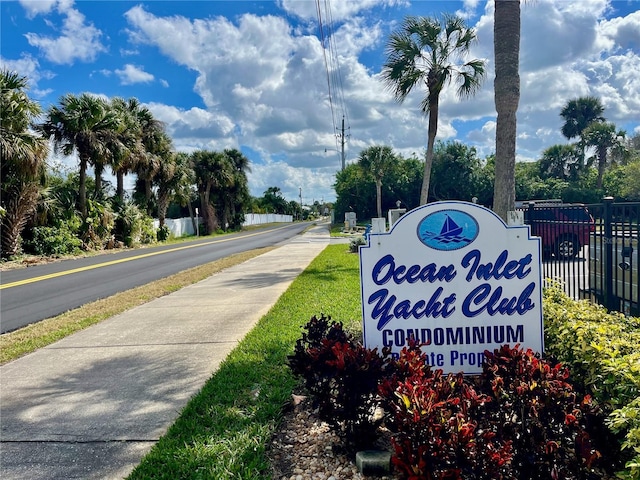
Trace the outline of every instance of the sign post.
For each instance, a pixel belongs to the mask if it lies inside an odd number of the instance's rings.
[[[415,209],[403,215],[387,233],[371,233],[368,245],[360,246],[360,262],[364,344],[368,348],[390,347],[395,355],[413,339],[421,344],[431,366],[446,372],[473,374],[481,373],[485,350],[493,350],[507,343],[543,352],[543,337],[540,238],[530,236],[529,226],[508,226],[492,211],[476,204],[464,202],[435,202]]]

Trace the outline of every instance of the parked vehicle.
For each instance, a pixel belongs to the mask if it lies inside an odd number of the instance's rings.
[[[589,252],[589,270],[590,292],[599,303],[608,304],[609,307],[628,315],[640,316],[640,305],[639,301],[640,289],[638,282],[638,271],[640,266],[638,254],[638,236],[626,231],[624,232],[614,232],[614,236],[607,242],[603,235],[599,233],[592,236]],[[607,301],[607,291],[606,279],[610,275],[611,300]],[[605,252],[607,245],[611,245],[611,265],[607,263],[607,256]]]
[[[531,235],[541,237],[542,241],[543,251],[547,256],[554,255],[556,258],[566,260],[574,258],[581,252],[583,246],[589,245],[589,237],[595,230],[595,221],[584,204],[568,204],[555,201],[534,201],[521,203],[524,210],[525,224],[531,225]]]

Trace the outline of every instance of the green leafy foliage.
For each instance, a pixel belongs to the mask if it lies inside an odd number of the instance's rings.
[[[168,226],[167,225],[163,225],[157,230],[156,237],[157,235],[157,240],[161,242],[166,240],[170,238],[171,232]]]
[[[25,249],[37,255],[48,256],[57,256],[80,253],[82,245],[82,241],[64,224],[59,227],[52,227],[40,226],[32,228],[32,236],[29,240],[25,242]]]
[[[553,286],[544,290],[545,343],[548,352],[556,357],[570,368],[577,384],[592,396],[609,416],[607,423],[611,429],[622,437],[623,453],[627,454],[626,469],[618,474],[622,478],[638,480],[640,476],[640,382],[640,319],[607,312],[604,308],[586,301],[575,301],[566,296],[559,286]]]

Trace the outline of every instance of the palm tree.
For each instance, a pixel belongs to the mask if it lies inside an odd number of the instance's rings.
[[[173,191],[173,200],[182,207],[187,206],[192,223],[193,231],[197,231],[197,227],[192,205],[192,200],[194,195],[193,188],[196,182],[195,175],[192,165],[190,155],[184,152],[176,153],[174,161],[175,165],[175,171],[172,181],[174,182]]]
[[[598,165],[597,188],[602,188],[604,172],[607,165],[607,158],[610,150],[616,148],[620,148],[623,144],[626,134],[623,130],[617,131],[615,124],[608,122],[593,122],[581,132],[585,146],[592,146],[596,148]]]
[[[495,0],[494,15],[494,52],[495,64],[494,101],[497,113],[496,136],[495,171],[493,211],[506,221],[508,211],[515,210],[515,157],[517,120],[516,116],[520,97],[519,61],[520,39],[520,0]]]
[[[3,258],[8,258],[18,253],[21,234],[30,216],[35,212],[41,189],[41,179],[44,175],[45,161],[48,154],[48,145],[45,139],[31,132],[29,128],[32,122],[41,112],[39,104],[29,99],[25,91],[28,85],[27,79],[7,70],[0,70],[0,175],[2,179],[0,190],[1,197],[0,220],[1,254]]]
[[[120,97],[114,97],[111,101],[110,105],[117,117],[119,126],[117,134],[117,141],[112,150],[112,156],[111,167],[116,178],[116,196],[121,203],[125,202],[124,193],[124,177],[129,173],[135,170],[136,166],[144,160],[146,154],[144,146],[142,142],[142,128],[137,115],[140,106],[138,100],[134,98],[126,100]]]
[[[195,174],[201,205],[204,223],[207,230],[207,234],[211,234],[217,230],[219,223],[215,208],[211,200],[211,192],[213,188],[222,189],[227,187],[232,180],[233,176],[232,166],[228,159],[224,154],[225,153],[203,150],[192,152],[192,162]]]
[[[240,227],[243,220],[244,219],[238,216],[238,211],[242,211],[250,205],[250,196],[248,184],[247,173],[251,171],[249,164],[250,160],[237,149],[225,149],[223,153],[228,159],[232,167],[233,175],[229,187],[222,192],[223,196],[221,200],[223,207],[223,216],[222,221],[223,225],[229,224],[233,228]]]
[[[578,137],[582,137],[582,133],[592,122],[605,122],[603,115],[604,109],[598,97],[586,96],[570,100],[561,110],[560,115],[563,119],[564,123],[561,129],[562,134],[569,140]]]
[[[177,164],[175,153],[172,153],[163,158],[154,180],[157,185],[157,210],[160,228],[164,226],[166,213],[172,195],[177,183],[180,179],[176,174]]]
[[[79,159],[79,184],[77,204],[83,218],[87,217],[86,196],[86,176],[87,168],[90,164],[101,163],[99,159],[108,157],[110,153],[107,146],[112,139],[117,126],[117,118],[105,100],[88,94],[77,96],[68,93],[61,98],[59,106],[53,106],[48,110],[45,122],[38,126],[39,130],[45,135],[53,139],[54,151],[69,155],[76,151]]]
[[[555,145],[548,148],[544,151],[539,163],[540,168],[540,172],[543,178],[555,178],[563,180],[577,180],[580,169],[581,155],[579,150],[572,144],[570,145]]]
[[[418,84],[423,84],[427,93],[421,103],[421,109],[428,117],[428,140],[423,182],[420,197],[420,204],[427,204],[434,145],[438,124],[439,96],[444,87],[454,79],[458,84],[458,96],[463,97],[472,95],[478,89],[485,74],[485,61],[477,59],[458,64],[454,62],[468,53],[472,44],[476,39],[475,30],[466,26],[464,20],[455,16],[445,16],[442,23],[437,19],[425,17],[406,17],[400,30],[391,34],[386,47],[387,60],[383,66],[382,77],[387,85],[392,91],[397,101],[402,102]]]
[[[160,164],[163,158],[167,158],[171,154],[172,144],[170,137],[166,134],[163,123],[154,118],[152,114],[148,108],[137,105],[134,111],[141,130],[141,141],[144,148],[144,154],[140,156],[136,165],[135,170],[138,177],[138,184],[141,184],[146,204],[145,208],[148,214],[151,214],[152,206],[152,190],[153,180],[160,168]]]
[[[393,150],[388,146],[372,146],[360,152],[358,163],[365,172],[373,177],[376,185],[376,195],[377,217],[382,219],[382,181],[386,171],[389,169],[390,164],[394,159]]]

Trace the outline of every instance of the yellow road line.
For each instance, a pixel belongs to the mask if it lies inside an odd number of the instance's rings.
[[[166,250],[148,253],[126,258],[106,262],[89,266],[82,267],[32,278],[0,285],[0,290],[28,284],[85,271],[104,267],[139,259],[172,252],[209,245],[215,243],[225,242],[237,239],[238,237],[233,238],[219,239],[204,243],[193,245],[189,245]],[[267,233],[266,231],[261,231],[240,237],[245,238],[262,234]],[[269,231],[271,232],[287,227],[280,227]]]

